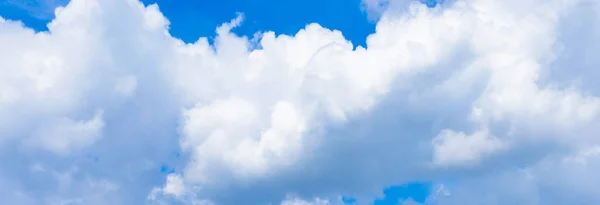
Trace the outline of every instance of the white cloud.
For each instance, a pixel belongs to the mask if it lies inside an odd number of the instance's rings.
[[[283,205],[330,205],[329,200],[328,200],[317,198],[312,201],[306,201],[301,199],[295,198],[289,198],[287,199],[280,204]]]
[[[580,201],[597,202],[597,196],[588,182],[597,167],[562,159],[569,156],[578,161],[596,155],[575,155],[597,144],[599,102],[596,85],[584,83],[580,86],[554,84],[562,72],[569,73],[571,63],[582,67],[578,77],[589,83],[587,74],[600,64],[592,59],[583,63],[562,53],[583,47],[592,52],[599,47],[591,43],[579,44],[571,39],[581,37],[583,42],[596,42],[600,35],[566,34],[567,22],[582,20],[577,15],[584,3],[599,5],[596,1],[488,0],[451,1],[433,10],[416,2],[405,2],[400,5],[381,10],[376,32],[367,38],[367,48],[354,48],[340,33],[313,23],[291,36],[267,32],[256,42],[231,34],[231,28],[242,25],[242,15],[218,28],[214,47],[204,37],[190,45],[170,36],[167,30],[169,22],[154,5],[146,7],[136,0],[73,0],[70,4],[57,10],[48,32],[36,33],[13,21],[0,21],[0,42],[5,49],[0,49],[0,129],[2,146],[29,144],[62,155],[116,146],[133,155],[144,142],[155,140],[159,143],[178,141],[186,157],[174,175],[169,175],[155,194],[173,195],[184,203],[233,203],[246,198],[248,203],[277,202],[288,193],[297,193],[305,199],[350,194],[368,198],[384,186],[411,181],[459,181],[447,188],[453,194],[434,201],[450,204],[467,201],[489,205],[501,196],[518,204],[550,201],[567,195],[551,195],[565,190],[554,184],[539,181],[543,179],[561,178],[581,187],[570,191],[583,197]],[[178,137],[164,137],[149,125],[167,125]],[[281,204],[329,204],[326,200],[307,201],[291,198]],[[511,190],[506,181],[522,179],[520,190]],[[474,191],[487,191],[488,195],[466,194]],[[156,155],[149,154],[135,159],[141,161]],[[260,49],[252,50],[252,43],[260,43]],[[584,26],[596,27],[593,21]],[[444,167],[428,166],[432,162]]]
[[[182,180],[181,177],[176,175],[171,174],[167,176],[167,183],[163,189],[162,191],[166,194],[172,195],[176,197],[178,197],[182,195],[184,191],[185,188]]]
[[[47,124],[43,124],[39,129],[35,131],[29,141],[33,145],[58,154],[68,154],[70,150],[79,150],[87,147],[93,144],[102,135],[101,131],[104,126],[104,123],[102,119],[103,111],[97,111],[95,115],[91,119],[84,121],[76,121],[67,118],[52,120]]]
[[[487,154],[492,154],[504,148],[505,144],[487,133],[479,131],[470,135],[460,132],[459,133],[448,130],[444,130],[438,136],[433,139],[434,157],[433,162],[438,165],[467,165],[473,163],[478,163],[481,157]]]

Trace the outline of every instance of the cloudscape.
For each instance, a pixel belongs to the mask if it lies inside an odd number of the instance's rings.
[[[181,17],[171,19],[158,3],[123,0],[18,1],[6,0],[2,4],[47,21],[43,30],[0,9],[0,204],[29,205],[176,205],[342,205],[346,204],[455,205],[497,205],[501,204],[600,205],[600,44],[600,0],[390,0],[324,1],[305,8],[351,4],[358,16],[344,18],[344,13],[334,14],[354,31],[332,28],[318,21],[304,23],[300,29],[284,32],[272,27],[258,28],[252,16],[242,10],[226,13],[229,18],[211,27],[197,23],[212,34],[192,40],[173,34]],[[211,8],[206,2],[173,1],[181,7],[191,6]],[[254,26],[252,34],[236,31],[247,25]],[[311,10],[296,14],[310,16]],[[272,3],[256,0],[261,6]]]

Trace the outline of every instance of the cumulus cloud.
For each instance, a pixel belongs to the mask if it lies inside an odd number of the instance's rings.
[[[185,43],[167,33],[169,22],[156,5],[145,6],[136,0],[72,0],[67,6],[58,8],[47,32],[35,32],[14,21],[0,19],[0,108],[0,146],[7,147],[0,157],[18,156],[27,160],[9,162],[22,167],[43,159],[61,162],[44,170],[65,170],[65,157],[78,157],[89,151],[103,156],[77,172],[112,179],[107,189],[130,186],[141,190],[132,194],[111,193],[112,204],[142,203],[235,204],[244,201],[250,204],[274,203],[287,204],[333,204],[330,200],[343,195],[355,195],[361,203],[376,196],[382,187],[414,181],[430,181],[443,184],[443,197],[432,196],[426,203],[451,204],[539,203],[569,204],[574,201],[592,205],[600,200],[591,183],[597,181],[594,176],[600,103],[597,86],[587,74],[594,75],[599,62],[589,55],[600,47],[590,42],[600,41],[598,3],[590,0],[486,0],[446,1],[443,7],[430,8],[415,1],[396,1],[396,6],[376,7],[380,15],[376,32],[367,38],[367,48],[356,48],[338,31],[327,29],[313,22],[292,36],[265,32],[258,41],[235,35],[230,29],[243,25],[243,14],[216,29],[217,36],[213,45],[204,37],[193,43]],[[32,191],[32,182],[25,178],[36,174],[19,175],[21,168],[7,167],[0,170],[3,191],[14,187],[14,194],[1,200],[49,204],[72,200],[71,194]],[[138,178],[165,157],[156,157],[170,148],[184,155],[176,165],[177,171],[164,177],[153,175],[155,182],[143,184]],[[87,204],[96,198],[80,198],[70,202]],[[105,159],[109,162],[99,172],[96,164]],[[382,6],[381,1],[365,1],[367,5]],[[84,196],[98,190],[84,189],[90,192],[72,192]],[[515,179],[519,179],[519,189],[513,189]],[[40,150],[54,155],[40,157]],[[571,32],[578,29],[589,32]]]

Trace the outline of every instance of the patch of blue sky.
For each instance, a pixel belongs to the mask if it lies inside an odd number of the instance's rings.
[[[406,200],[411,200],[418,203],[424,203],[431,194],[433,189],[432,183],[409,183],[404,185],[394,186],[389,187],[383,190],[384,193],[384,197],[379,199],[374,200],[371,204],[376,205],[397,205]],[[357,204],[357,200],[355,198],[348,196],[342,196],[342,202],[346,205],[353,205]]]
[[[206,0],[141,0],[146,4],[158,3],[161,11],[171,21],[170,34],[189,43],[194,42],[200,37],[211,37],[215,35],[215,28],[221,24],[235,18],[238,12],[243,13],[245,18],[244,23],[233,31],[239,35],[252,37],[256,32],[267,31],[274,31],[278,34],[293,35],[310,23],[318,23],[326,28],[340,30],[344,36],[356,45],[365,45],[366,37],[375,31],[375,23],[368,20],[365,13],[361,9],[361,0],[306,0],[302,1],[292,0],[257,0],[253,1],[241,0],[222,0],[218,1]],[[26,25],[38,31],[47,30],[46,24],[53,18],[53,9],[57,6],[63,6],[67,4],[67,0],[3,0],[0,4],[0,15],[7,19],[20,20]]]
[[[162,166],[161,164],[160,171],[161,172],[166,174],[170,174],[175,173],[175,169],[165,164],[163,164]]]
[[[310,23],[318,23],[326,28],[340,30],[346,38],[352,42],[355,46],[360,45],[365,46],[367,36],[375,31],[375,22],[369,21],[366,14],[361,8],[361,0],[306,0],[302,1],[292,0],[257,0],[253,1],[241,0],[222,0],[218,1],[206,0],[141,0],[146,4],[157,3],[163,13],[171,22],[170,31],[172,35],[189,43],[195,42],[199,37],[211,37],[215,35],[215,28],[221,24],[229,21],[235,17],[236,13],[243,13],[245,17],[244,23],[233,31],[239,35],[252,37],[256,32],[267,31],[274,31],[278,34],[294,35],[298,31]],[[68,0],[0,0],[0,15],[7,19],[20,20],[26,25],[38,31],[43,31],[47,30],[46,24],[54,17],[54,7],[67,5]],[[442,0],[418,0],[430,7],[435,7]]]
[[[431,183],[410,183],[404,185],[398,186],[394,186],[384,189],[384,198],[375,200],[373,204],[376,205],[390,205],[399,204],[400,201],[411,199],[416,202],[420,203],[424,203],[428,196],[430,195],[432,187]]]
[[[266,31],[274,31],[279,34],[293,35],[310,23],[318,23],[326,28],[340,30],[344,36],[356,45],[365,45],[366,37],[375,31],[375,23],[368,20],[365,13],[361,9],[361,0],[306,0],[302,1],[292,0],[257,0],[253,1],[239,0],[223,0],[219,1],[199,0],[183,0],[179,1],[163,0],[143,0],[145,4],[157,3],[162,11],[171,21],[170,33],[186,42],[194,42],[201,36],[214,36],[214,31],[217,26],[232,19],[238,12],[244,14],[244,23],[233,31],[239,35],[252,36],[257,32]]]
[[[346,196],[342,196],[342,202],[346,205],[351,205],[356,204],[357,200],[355,198]]]
[[[440,4],[444,2],[444,0],[418,0],[422,3],[426,5],[431,8],[433,8],[437,6],[439,4]]]

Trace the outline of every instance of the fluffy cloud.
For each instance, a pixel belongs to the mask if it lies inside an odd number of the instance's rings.
[[[449,204],[541,203],[568,204],[573,201],[589,204],[599,201],[593,187],[598,139],[596,135],[600,103],[595,69],[600,63],[592,54],[600,49],[594,42],[600,40],[598,3],[590,0],[501,0],[446,1],[443,7],[430,8],[417,2],[394,1],[376,10],[381,14],[376,32],[367,38],[367,48],[356,48],[337,31],[310,24],[292,36],[265,32],[258,40],[237,36],[229,31],[243,24],[243,15],[217,28],[214,46],[205,37],[190,45],[170,36],[167,21],[156,5],[145,6],[135,0],[72,0],[67,6],[56,10],[56,17],[49,25],[49,32],[36,33],[17,22],[0,19],[0,109],[0,146],[6,147],[0,157],[13,165],[0,170],[1,190],[13,189],[14,194],[3,198],[8,202],[51,204],[81,196],[71,203],[90,204],[98,189],[83,188],[76,192],[47,193],[32,186],[45,180],[31,181],[39,172],[20,174],[24,168],[43,160],[56,165],[43,169],[53,173],[70,167],[64,158],[82,156],[91,151],[102,157],[100,162],[73,162],[88,165],[78,168],[78,181],[91,180],[89,186],[104,190],[112,204],[142,203],[235,204],[244,201],[250,204],[274,203],[289,204],[331,204],[339,195],[354,195],[362,202],[373,198],[382,187],[414,181],[429,181],[445,184],[441,198],[434,194],[426,203]],[[176,164],[177,171],[165,177],[151,175],[155,181],[143,183],[139,177],[162,161],[175,161],[162,156],[168,150],[184,153]],[[140,190],[130,194],[117,194],[115,186]],[[380,6],[381,1],[365,1],[366,5]],[[8,156],[16,156],[25,160],[9,160]],[[91,185],[104,180],[106,186]]]

